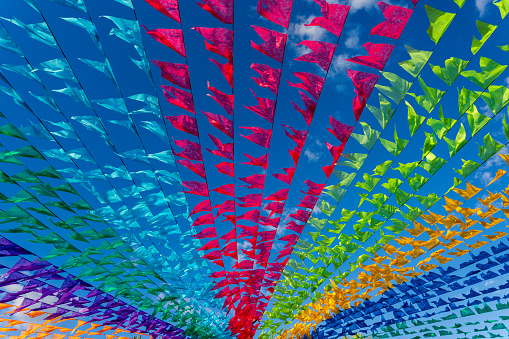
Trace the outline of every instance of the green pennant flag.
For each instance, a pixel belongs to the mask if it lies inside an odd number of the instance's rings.
[[[441,11],[425,4],[425,9],[428,16],[429,22],[430,20],[430,25],[427,32],[432,41],[434,41],[436,45],[440,39],[443,35],[451,23],[455,16],[455,14]]]

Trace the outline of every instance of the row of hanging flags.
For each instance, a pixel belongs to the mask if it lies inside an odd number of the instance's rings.
[[[481,322],[438,327],[435,323],[493,312],[483,331],[495,338],[506,331],[507,281],[501,280],[491,288],[473,291],[476,284],[508,274],[506,232],[501,231],[508,214],[509,192],[501,190],[479,199],[483,207],[467,207],[468,201],[505,177],[502,168],[484,189],[463,182],[508,143],[496,141],[486,129],[503,125],[503,137],[509,140],[509,126],[499,118],[509,101],[509,88],[491,84],[503,76],[507,66],[482,55],[479,59],[481,72],[465,69],[509,13],[509,0],[494,1],[501,15],[500,23],[475,22],[481,38],[473,37],[470,61],[451,56],[444,65],[430,65],[433,72],[449,89],[460,75],[478,88],[458,91],[459,113],[446,118],[440,103],[447,90],[429,87],[420,75],[433,52],[406,47],[411,59],[398,63],[412,81],[383,70],[413,11],[425,11],[430,23],[426,34],[437,45],[466,0],[452,0],[458,12],[446,12],[428,5],[416,8],[417,0],[401,6],[377,2],[385,20],[370,27],[372,34],[392,43],[363,42],[368,55],[354,56],[347,61],[372,68],[371,72],[348,70],[347,75],[353,83],[353,127],[330,116],[328,129],[337,143],[324,145],[331,154],[330,163],[322,168],[326,178],[320,182],[310,176],[295,211],[284,217],[292,183],[350,6],[314,0],[321,14],[306,25],[320,27],[337,37],[336,43],[304,40],[298,43],[312,51],[295,60],[318,64],[320,74],[295,71],[286,84],[297,89],[303,103],[291,103],[307,127],[282,125],[285,134],[296,146],[289,150],[288,166],[271,175],[282,182],[280,190],[265,189],[277,103],[293,0],[258,0],[256,13],[282,28],[278,30],[253,25],[260,42],[251,42],[252,49],[271,59],[269,64],[253,63],[254,81],[269,97],[256,96],[246,108],[266,121],[262,126],[242,126],[235,132],[234,93],[234,0],[203,0],[197,5],[218,19],[218,27],[193,27],[204,39],[206,49],[222,58],[210,59],[228,85],[208,83],[209,95],[222,109],[215,112],[201,112],[213,129],[205,136],[198,121],[189,73],[186,51],[178,0],[146,0],[153,8],[171,19],[166,28],[154,28],[138,23],[131,0],[111,0],[133,11],[134,20],[105,15],[114,25],[109,33],[135,49],[138,58],[130,58],[152,84],[155,92],[125,95],[111,65],[115,65],[83,0],[50,0],[80,12],[83,16],[62,18],[91,39],[100,60],[78,60],[107,77],[119,95],[113,98],[93,97],[82,83],[35,0],[25,0],[41,21],[28,24],[16,18],[2,18],[0,46],[18,57],[16,64],[2,64],[0,74],[2,98],[23,107],[29,125],[18,125],[12,111],[2,115],[2,198],[8,208],[1,208],[4,237],[0,239],[0,256],[16,260],[2,261],[0,286],[5,289],[0,300],[5,315],[26,314],[25,321],[6,318],[1,332],[18,331],[18,337],[75,337],[106,334],[109,339],[120,333],[168,337],[225,337],[252,338],[259,329],[261,338],[342,336],[363,333],[382,338],[413,333],[415,338],[451,335],[462,326],[476,326]],[[401,103],[411,95],[420,108],[405,100],[409,134],[408,141],[394,133],[394,142],[380,137]],[[142,39],[145,33],[181,57],[180,63],[149,59]],[[47,49],[51,59],[40,61],[26,53],[10,33],[16,25],[24,30],[38,47]],[[422,156],[408,164],[394,161],[414,136],[425,136]],[[357,210],[339,209],[340,219],[330,219],[350,186],[362,189]],[[375,159],[378,163],[354,183],[354,179],[378,140],[389,155]],[[52,248],[42,255],[16,245],[15,233]],[[428,195],[422,188],[436,174],[454,180],[452,187],[438,188]],[[124,128],[140,147],[129,150],[110,132],[113,125]],[[234,139],[238,135],[259,146],[256,153],[234,152]],[[83,115],[73,115],[59,104],[63,94],[71,98]],[[166,101],[180,109],[174,116],[161,111],[159,85]],[[481,136],[478,154],[459,152],[477,135]],[[367,153],[342,153],[349,139],[367,149]],[[205,164],[202,145],[209,137],[215,162]],[[443,166],[458,153],[467,158],[460,168],[452,169]],[[206,177],[211,164],[223,175],[220,186]],[[106,145],[103,157],[86,142],[90,136]],[[252,166],[252,176],[236,177],[235,164]],[[380,130],[368,124],[362,114],[367,107],[380,126]],[[447,148],[449,158],[441,158],[432,152],[439,143]],[[379,107],[366,104],[374,90],[379,90]],[[430,210],[439,201],[445,201],[446,216]],[[166,83],[158,84],[151,71],[159,70]],[[408,92],[417,79],[423,95]],[[469,255],[471,260],[445,266],[451,260]],[[17,75],[31,81],[21,92]],[[307,224],[312,243],[300,238]],[[388,193],[371,193],[379,182]],[[325,187],[333,172],[339,183]],[[53,121],[45,118],[40,109],[51,110]],[[241,196],[235,187],[246,187],[251,193]],[[479,113],[480,105],[487,106],[492,116]],[[292,231],[277,240],[278,228]],[[221,235],[219,223],[227,223],[229,231]],[[165,141],[156,149],[148,140]],[[355,232],[342,231],[349,222]],[[377,84],[381,75],[390,85]],[[352,133],[358,123],[363,133]],[[329,281],[323,294],[317,289]],[[421,168],[427,176],[413,172]],[[248,250],[238,245],[247,241]],[[456,126],[456,135],[447,133]],[[460,290],[465,294],[446,295]],[[505,54],[509,46],[499,46]]]

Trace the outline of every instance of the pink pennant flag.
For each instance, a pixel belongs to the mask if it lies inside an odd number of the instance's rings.
[[[266,231],[260,232],[259,231],[258,236],[261,237],[261,241],[273,241],[275,237],[277,231],[273,230],[275,231]]]
[[[287,36],[287,34],[280,33],[276,31],[267,29],[267,28],[256,26],[251,26],[256,32],[264,41],[264,43],[258,45],[251,41],[251,47],[263,54],[268,56],[281,63],[283,63],[283,59]]]
[[[263,64],[258,64],[252,63],[251,68],[261,75],[257,78],[253,77],[252,78],[260,87],[264,88],[268,88],[273,94],[277,95],[278,91],[281,73],[281,69],[276,69],[272,68],[267,65]]]
[[[270,212],[269,217],[272,217],[273,214],[282,214],[283,212],[284,207],[285,203],[283,202],[271,202],[264,207],[264,210],[269,210]]]
[[[288,247],[290,248],[286,248],[280,251],[278,256],[277,256],[276,260],[279,260],[280,258],[289,257],[293,251],[293,247]]]
[[[195,136],[199,136],[197,122],[195,118],[187,115],[181,115],[177,116],[166,116],[165,118],[171,122],[174,128],[175,128],[184,132]]]
[[[300,148],[297,146],[294,148],[289,150],[289,153],[292,158],[294,161],[294,166],[297,166],[302,150],[302,148]]]
[[[188,160],[177,160],[177,164],[178,163],[189,169],[204,179],[206,179],[206,175],[204,166],[202,162],[198,163],[194,163]]]
[[[186,54],[185,50],[183,37],[181,29],[159,29],[149,30],[143,25],[139,25],[146,29],[147,33],[153,38],[157,41],[173,50],[182,56],[186,58]]]
[[[208,243],[201,247],[196,250],[197,251],[207,251],[216,248],[220,248],[219,243],[217,239],[215,239],[208,242]]]
[[[301,225],[296,223],[296,222],[292,220],[286,225],[286,229],[294,231],[300,234],[303,230],[305,226],[306,225]]]
[[[244,260],[242,261],[237,263],[232,267],[235,269],[241,269],[252,270],[254,266],[254,262],[250,260]]]
[[[318,196],[306,195],[303,200],[302,198],[299,205],[296,206],[310,209],[313,209],[318,200]]]
[[[348,70],[347,75],[352,79],[355,89],[357,96],[353,100],[353,107],[354,115],[357,122],[367,102],[367,101],[373,90],[375,85],[379,78],[379,75],[375,75],[370,73],[362,72],[358,71]]]
[[[208,89],[214,94],[210,95],[212,94],[206,94],[209,96],[213,98],[229,115],[233,115],[233,113],[234,95],[228,95],[220,91],[213,87],[211,87],[209,82],[207,82]]]
[[[351,134],[353,130],[353,127],[342,123],[338,121],[338,120],[331,116],[330,117],[330,122],[332,129],[331,128],[327,128],[337,139],[343,143],[346,143]]]
[[[194,27],[192,28],[202,35],[205,39],[210,41],[210,43],[205,40],[206,49],[223,57],[227,59],[231,62],[233,62],[233,31],[225,28],[215,27],[217,28]]]
[[[179,11],[178,0],[144,0],[157,10],[163,14],[171,18],[179,23],[181,22],[180,19],[180,15]]]
[[[326,142],[325,143],[330,152],[333,157],[333,164],[337,163],[344,149],[345,145],[344,143],[339,146],[334,146]]]
[[[243,197],[237,197],[238,200],[242,202],[243,203],[237,203],[237,206],[246,208],[249,207],[260,207],[261,205],[262,197],[262,193],[258,193],[256,194],[249,194]]]
[[[257,7],[257,12],[268,20],[275,23],[288,29],[293,0],[259,0]]]
[[[304,40],[296,46],[303,45],[307,47],[313,51],[303,55],[294,60],[316,63],[325,71],[327,72],[328,70],[333,56],[337,45],[331,43],[320,41],[314,41]]]
[[[283,168],[285,174],[277,173],[272,175],[277,179],[280,180],[289,185],[291,184],[293,177],[293,176],[295,172],[295,168],[293,167],[291,168]]]
[[[217,156],[220,156],[226,158],[230,160],[234,160],[234,144],[232,143],[227,143],[223,144],[218,138],[216,138],[210,134],[208,134],[215,146],[216,146],[217,150],[211,150],[207,148],[205,149],[208,151],[213,154]]]
[[[208,200],[205,200],[196,205],[189,215],[190,216],[200,212],[210,212],[212,211],[210,203],[210,200],[206,199]]]
[[[270,226],[276,228],[278,228],[279,223],[281,218],[280,217],[276,218],[272,218],[263,216],[260,216],[259,221],[260,224],[266,226]]]
[[[215,17],[222,22],[226,24],[233,24],[233,0],[201,0],[205,3],[197,3],[200,7],[211,14]]]
[[[237,238],[236,233],[236,229],[233,229],[224,235],[219,238],[221,240],[225,240],[225,242],[228,242],[232,240]]]
[[[214,206],[214,209],[218,208],[220,210],[218,210],[215,218],[216,218],[221,215],[228,212],[235,212],[235,202],[230,200],[226,200],[224,203],[220,204]]]
[[[295,110],[296,110],[302,114],[304,119],[305,119],[307,125],[310,126],[317,104],[317,103],[303,92],[299,91],[300,94],[305,106],[305,109],[301,109],[298,105],[292,102],[291,102]]]
[[[187,65],[165,62],[155,60],[151,60],[155,65],[161,69],[161,75],[163,78],[176,85],[186,89],[191,89],[188,70],[188,66]]]
[[[308,187],[309,188],[307,192],[305,192],[301,190],[301,192],[308,195],[312,195],[319,196],[325,186],[325,184],[319,184],[315,183],[310,180],[306,180],[305,183]]]
[[[241,178],[238,179],[240,180],[248,184],[249,185],[242,185],[238,187],[247,187],[250,189],[263,189],[264,188],[265,174],[256,174],[247,177]]]
[[[287,242],[287,245],[286,243],[285,248],[291,247],[295,245],[297,242],[299,238],[299,235],[297,234],[290,234],[279,238],[279,241]]]
[[[232,177],[234,177],[234,163],[222,162],[215,166],[218,170],[218,172],[229,176]]]
[[[288,196],[289,190],[288,188],[284,189],[281,189],[275,193],[272,194],[266,197],[264,200],[275,201],[282,201],[287,200]]]
[[[240,128],[249,130],[254,133],[247,136],[240,134],[243,137],[262,147],[269,148],[270,146],[270,142],[272,134],[272,129],[265,129],[258,127],[240,127]]]
[[[207,185],[205,182],[187,181],[182,181],[182,185],[190,190],[184,193],[199,195],[202,196],[208,196],[208,192]]]
[[[292,134],[290,133],[285,129],[285,134],[296,143],[297,147],[301,149],[303,148],[306,140],[307,135],[307,131],[305,130],[296,130],[290,126],[284,125],[281,126],[289,128],[292,132]]]
[[[254,112],[272,124],[274,120],[275,102],[276,104],[275,100],[273,100],[266,98],[257,97],[255,93],[251,90],[253,94],[257,100],[259,104],[254,106],[243,106],[250,110]]]
[[[196,234],[191,236],[192,238],[199,239],[213,238],[217,238],[216,228],[214,227],[209,227]]]
[[[335,164],[331,164],[333,165],[327,165],[322,167],[322,169],[324,172],[328,180],[333,171],[335,167]]]
[[[226,195],[234,197],[235,195],[235,186],[232,184],[226,184],[219,187],[211,190],[220,194]]]
[[[371,31],[371,35],[377,35],[381,36],[395,39],[399,39],[401,34],[413,11],[407,8],[398,6],[390,5],[381,1],[377,3],[381,9],[386,21],[383,22],[374,27]]]
[[[195,114],[194,104],[192,94],[190,93],[172,86],[162,85],[164,91],[164,95],[166,99],[169,103]]]
[[[357,56],[350,59],[345,59],[348,61],[359,64],[375,68],[382,71],[390,56],[394,48],[394,45],[386,44],[374,44],[369,42],[361,46],[366,49],[369,55],[367,56]]]
[[[182,140],[176,140],[174,141],[176,145],[183,149],[184,150],[176,154],[173,150],[174,155],[180,157],[190,160],[203,161],[200,144],[198,143],[191,142],[190,140],[184,139]]]
[[[311,212],[300,209],[296,211],[298,213],[290,214],[289,217],[302,222],[306,223],[309,218],[311,214]]]
[[[208,59],[211,61],[217,66],[231,87],[233,88],[233,65],[234,64],[229,61],[227,63],[223,64],[213,59]]]
[[[321,11],[323,16],[314,18],[313,19],[310,24],[304,26],[319,26],[327,30],[337,36],[340,37],[345,22],[350,8],[350,6],[338,4],[330,4],[325,0],[313,0],[321,7]]]
[[[294,84],[287,80],[287,81],[290,86],[302,89],[308,92],[315,100],[319,100],[319,97],[322,90],[325,78],[319,76],[315,74],[306,72],[294,72],[293,74],[303,82],[301,83]]]
[[[224,133],[228,136],[233,139],[234,135],[233,126],[233,121],[223,116],[216,114],[208,112],[203,112],[202,110],[202,112],[208,119],[210,123],[213,127],[215,127]]]
[[[257,158],[255,158],[245,153],[243,154],[251,160],[248,162],[240,163],[250,165],[259,166],[265,169],[267,169],[268,165],[268,154],[263,155]]]
[[[242,220],[252,221],[256,223],[257,223],[260,216],[260,212],[258,209],[254,209],[254,210],[249,211],[244,214],[240,216],[237,216],[236,219],[237,221]],[[255,225],[254,227],[256,227]]]
[[[212,213],[208,213],[208,214],[203,215],[195,219],[192,225],[192,227],[214,224],[214,219]]]

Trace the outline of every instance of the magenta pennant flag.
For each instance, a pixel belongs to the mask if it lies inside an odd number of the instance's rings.
[[[322,169],[324,172],[328,180],[333,171],[335,166],[335,163],[331,164],[333,165],[327,165],[322,167]]]
[[[223,144],[219,139],[215,137],[210,134],[208,134],[215,146],[216,146],[217,150],[211,150],[207,148],[207,151],[217,156],[220,156],[226,158],[230,160],[234,160],[234,144],[232,143],[227,143]]]
[[[180,157],[190,160],[201,161],[203,161],[200,144],[198,143],[191,142],[190,140],[184,139],[182,140],[175,140],[175,144],[184,150],[178,153],[174,152],[173,150],[174,155]]]
[[[228,82],[231,87],[233,88],[233,65],[234,64],[229,61],[227,63],[223,64],[222,64],[216,60],[212,59],[208,59],[211,61],[217,66]]]
[[[317,196],[307,195],[301,201],[299,205],[296,206],[306,208],[310,209],[313,209],[315,205],[318,200],[318,198]]]
[[[199,136],[197,122],[195,118],[187,115],[181,115],[177,116],[166,116],[165,118],[170,121],[174,128],[175,128],[184,132],[195,136]]]
[[[313,18],[310,24],[304,26],[319,26],[327,30],[335,35],[339,37],[340,36],[346,19],[350,8],[350,6],[337,4],[330,4],[325,0],[314,0],[321,8],[321,10],[323,17],[319,17]]]
[[[180,16],[179,9],[178,0],[144,0],[157,10],[163,14],[171,18],[179,23],[180,23]]]
[[[293,251],[293,247],[288,247],[290,248],[286,248],[280,251],[278,257],[275,259],[277,260],[281,259],[279,258],[289,257]]]
[[[290,126],[284,125],[281,126],[285,127],[290,128],[293,133],[294,134],[289,133],[286,129],[285,134],[296,143],[297,147],[301,149],[304,147],[305,142],[307,134],[307,130],[296,130]]]
[[[330,116],[330,122],[332,129],[331,128],[327,128],[336,138],[344,144],[345,143],[346,143],[351,134],[353,130],[353,127],[342,123],[335,119],[334,117]]]
[[[233,0],[201,0],[205,3],[197,3],[200,7],[211,14],[215,17],[222,22],[226,24],[233,24]]]
[[[232,240],[237,238],[236,233],[236,229],[233,229],[224,235],[219,238],[221,240],[225,240],[225,242],[228,242]]]
[[[347,75],[352,79],[355,89],[357,96],[353,100],[353,108],[356,121],[359,119],[362,112],[366,104],[368,99],[372,92],[377,81],[378,81],[379,75],[375,75],[370,73],[362,72],[358,71],[348,70]]]
[[[237,216],[236,219],[237,221],[242,220],[252,221],[256,223],[257,223],[260,216],[260,212],[258,209],[254,209],[254,210],[249,211],[244,214],[240,216]],[[258,226],[253,226],[256,231],[257,227]],[[241,226],[245,228],[247,227],[245,226]]]
[[[249,185],[242,185],[238,187],[247,187],[250,189],[262,189],[262,191],[264,187],[264,183],[266,175],[264,174],[256,174],[247,177],[241,178],[238,179],[240,180],[248,184]]]
[[[371,31],[371,35],[377,35],[381,36],[395,39],[399,39],[401,34],[413,11],[410,9],[398,6],[390,5],[381,1],[378,4],[386,20],[374,27]]]
[[[217,239],[215,239],[208,242],[208,243],[201,247],[195,250],[198,251],[205,251],[216,248],[220,248],[219,243]]]
[[[189,169],[204,179],[206,179],[206,175],[205,170],[203,163],[194,163],[188,160],[177,160],[178,163]]]
[[[214,206],[214,209],[218,208],[217,214],[215,218],[216,218],[225,213],[230,212],[234,213],[235,211],[235,202],[230,200],[226,200],[224,203],[220,204]]]
[[[287,200],[288,196],[289,190],[288,188],[284,189],[281,189],[275,193],[272,194],[266,197],[264,200],[275,201],[282,201]]]
[[[306,223],[309,218],[311,214],[311,212],[300,209],[296,212],[298,213],[290,214],[289,217],[302,222]]]
[[[317,103],[303,92],[299,91],[300,94],[302,99],[305,106],[305,109],[301,109],[298,105],[292,102],[291,102],[295,110],[296,110],[302,114],[304,119],[305,120],[307,125],[310,126],[317,104]]]
[[[215,127],[224,133],[228,136],[233,139],[234,135],[233,128],[233,121],[223,116],[216,114],[202,111],[202,112],[209,120],[210,124],[214,127]]]
[[[276,104],[275,100],[273,100],[266,98],[257,97],[255,93],[251,90],[253,94],[257,100],[259,104],[260,105],[250,106],[243,106],[250,110],[254,112],[272,124],[274,120],[275,102]]]
[[[206,49],[223,57],[227,59],[231,62],[233,62],[233,31],[225,28],[216,28],[194,27],[192,28],[202,35],[205,39],[210,41],[211,43],[205,41],[206,45]]]
[[[298,161],[300,157],[302,150],[302,148],[300,148],[297,146],[293,149],[289,150],[289,153],[292,158],[294,161],[294,166],[297,166]]]
[[[344,143],[339,146],[334,146],[326,142],[325,143],[330,152],[333,157],[333,164],[337,163],[344,149],[345,145]]]
[[[256,26],[252,26],[256,32],[264,41],[264,43],[258,45],[251,40],[251,47],[255,49],[261,53],[268,56],[281,63],[283,62],[283,59],[287,36],[287,34],[280,33],[276,31],[267,29],[267,28]]]
[[[191,89],[188,70],[188,66],[183,64],[179,64],[159,61],[157,60],[151,60],[155,65],[161,69],[161,75],[163,78],[176,85],[186,89]]]
[[[187,181],[182,181],[182,185],[190,190],[191,191],[185,191],[185,193],[198,195],[201,196],[208,196],[209,192],[208,193],[207,185],[205,182]]]
[[[191,236],[196,239],[217,238],[217,234],[216,229],[215,227],[209,227],[194,235]]]
[[[252,78],[260,87],[264,88],[268,88],[273,94],[277,95],[278,91],[281,73],[281,69],[274,69],[267,65],[263,64],[256,64],[252,63],[251,68],[261,75],[257,78],[253,77]]]
[[[286,226],[286,230],[287,229],[294,231],[298,233],[302,233],[303,229],[304,229],[305,225],[301,225],[296,223],[296,222],[292,220],[293,221],[288,222]]]
[[[219,187],[211,190],[220,194],[226,195],[234,197],[235,195],[235,186],[232,184],[226,184]]]
[[[186,56],[182,31],[181,29],[159,29],[149,30],[143,25],[139,25],[145,28],[148,34],[153,38],[162,44],[165,45],[184,57]]]
[[[296,46],[303,45],[307,47],[313,52],[302,55],[294,60],[314,63],[317,63],[323,70],[327,72],[328,70],[337,45],[331,43],[320,41],[313,41],[305,40],[300,43]]]
[[[271,202],[264,207],[264,210],[269,210],[270,212],[269,217],[272,217],[273,214],[282,214],[283,212],[284,207],[285,203],[281,202]]]
[[[249,130],[254,133],[247,136],[241,134],[241,136],[245,138],[262,147],[269,148],[270,146],[270,142],[272,133],[272,129],[265,129],[258,127],[240,127],[240,128]]]
[[[222,162],[215,166],[218,170],[218,172],[229,176],[232,177],[234,177],[234,163]]]
[[[214,224],[214,219],[212,213],[208,213],[206,214],[196,218],[193,223],[192,226],[193,227],[199,226],[206,225]]]
[[[213,98],[229,115],[233,115],[233,113],[234,95],[228,95],[220,91],[215,88],[210,86],[209,82],[207,82],[208,89],[213,93],[212,95],[208,94],[207,95]]]
[[[281,217],[273,218],[263,216],[260,216],[259,221],[260,224],[266,226],[272,226],[270,227],[278,228],[280,222]]]
[[[243,203],[237,203],[237,206],[242,207],[260,207],[261,205],[262,197],[262,193],[259,193],[255,194],[249,194],[243,197],[237,197],[238,200],[242,202]]]
[[[191,93],[185,91],[172,86],[161,85],[162,89],[163,87],[165,97],[168,102],[174,105],[190,112],[194,114],[195,112],[193,98]]]
[[[291,168],[283,168],[283,169],[285,172],[285,174],[277,173],[272,175],[277,179],[280,180],[289,185],[291,184],[293,177],[293,176],[295,172],[295,168],[293,167]]]
[[[306,91],[316,100],[318,100],[324,84],[325,78],[319,76],[315,74],[306,72],[294,72],[293,74],[303,82],[301,83],[294,84],[287,80],[287,81],[290,86],[302,89]]]
[[[394,48],[394,45],[386,44],[374,44],[369,42],[361,46],[366,49],[369,55],[367,56],[357,56],[346,60],[348,61],[359,64],[375,68],[382,71],[390,56]]]
[[[308,187],[309,188],[307,192],[305,192],[301,190],[301,192],[308,195],[312,195],[319,196],[325,186],[325,184],[319,184],[315,183],[310,180],[306,180],[305,183]]]
[[[201,202],[195,206],[189,215],[190,216],[200,212],[210,212],[212,211],[210,203],[210,199],[209,201],[208,199]]]
[[[279,241],[287,242],[287,245],[286,243],[285,248],[294,246],[297,242],[299,238],[299,235],[297,234],[290,234],[279,238]]]
[[[288,29],[293,0],[259,0],[257,7],[257,12],[268,20],[275,23]]]
[[[265,169],[267,169],[268,165],[268,154],[263,155],[257,158],[255,158],[245,153],[243,154],[251,160],[248,162],[240,163],[250,165],[259,166]]]
[[[259,231],[258,236],[261,237],[261,241],[273,241],[275,237],[277,231],[273,230],[275,231],[266,231],[260,232]]]

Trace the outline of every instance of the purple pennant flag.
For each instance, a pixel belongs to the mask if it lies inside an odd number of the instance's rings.
[[[8,271],[8,273],[12,273],[22,271],[35,271],[46,267],[50,265],[49,263],[41,261],[38,260],[40,259],[36,259],[32,262],[26,259],[22,258],[20,258],[16,264]]]

